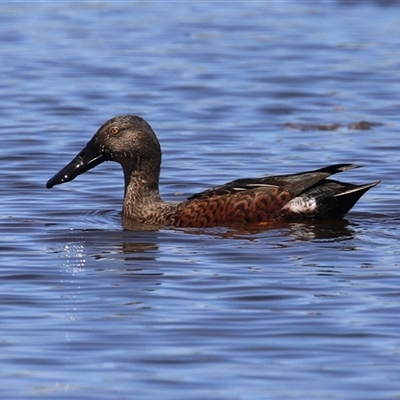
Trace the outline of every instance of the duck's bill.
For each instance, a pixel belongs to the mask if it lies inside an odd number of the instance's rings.
[[[46,187],[49,189],[55,185],[60,184],[71,181],[81,174],[93,168],[103,162],[107,160],[106,154],[98,151],[92,139],[81,152],[67,165],[63,168],[56,174],[47,182]]]

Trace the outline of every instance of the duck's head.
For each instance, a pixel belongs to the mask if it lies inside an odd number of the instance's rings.
[[[51,188],[55,185],[71,181],[79,175],[91,169],[105,161],[115,161],[122,165],[126,179],[133,171],[141,171],[144,175],[147,173],[158,175],[161,161],[161,152],[159,143],[155,134],[149,124],[143,119],[137,116],[131,115],[121,115],[113,118],[103,124],[84,148],[73,160],[56,174],[47,182],[46,187]]]

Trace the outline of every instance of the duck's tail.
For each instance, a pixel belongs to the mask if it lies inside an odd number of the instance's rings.
[[[335,209],[335,217],[343,217],[357,202],[368,190],[374,187],[382,181],[381,180],[367,184],[361,185],[353,185],[345,190],[341,192],[334,195],[334,197],[337,203]]]

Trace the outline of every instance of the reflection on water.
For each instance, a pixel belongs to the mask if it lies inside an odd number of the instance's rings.
[[[200,229],[196,228],[178,229],[187,234],[200,235],[204,235],[224,239],[245,239],[252,241],[257,239],[257,235],[270,230],[274,231],[279,230],[282,237],[290,237],[296,240],[309,241],[316,240],[339,241],[353,238],[353,232],[347,220],[330,220],[328,221],[314,221],[299,223],[276,222],[271,224],[267,227],[258,225],[252,225],[243,227],[231,228],[214,228]]]
[[[399,397],[400,360],[398,355],[399,335],[398,210],[400,146],[398,138],[399,38],[398,5],[379,2],[267,2],[203,2],[184,2],[173,8],[170,2],[74,2],[50,2],[0,3],[1,75],[0,105],[2,144],[0,148],[2,203],[0,243],[1,392],[4,399],[52,398],[143,399],[339,399],[384,400]],[[365,195],[344,221],[280,224],[275,226],[207,229],[122,229],[123,176],[119,165],[101,166],[51,193],[43,187],[52,173],[70,159],[105,120],[122,112],[142,115],[154,128],[164,149],[160,191],[166,200],[181,200],[206,188],[239,178],[289,173],[347,161],[366,166],[346,174],[345,181],[366,182],[383,179],[383,183]]]

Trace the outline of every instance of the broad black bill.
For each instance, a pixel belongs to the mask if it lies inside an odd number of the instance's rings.
[[[49,189],[55,185],[60,184],[71,181],[81,174],[93,168],[103,162],[107,160],[106,154],[98,150],[95,145],[93,138],[78,155],[67,165],[63,168],[57,173],[47,182],[46,187]]]

